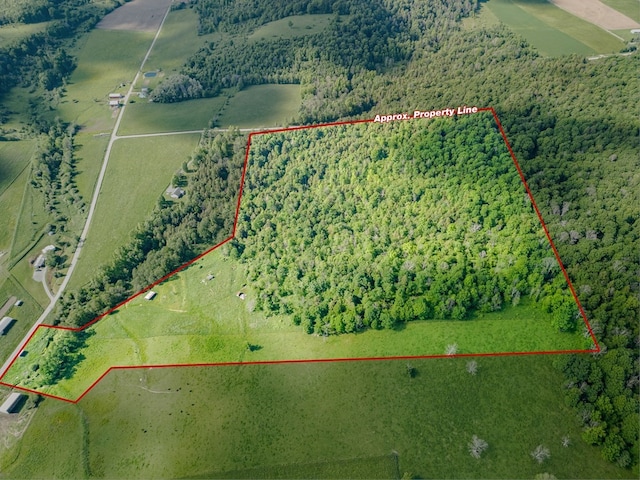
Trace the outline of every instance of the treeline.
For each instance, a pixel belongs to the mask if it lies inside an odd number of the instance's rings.
[[[182,72],[199,81],[208,95],[216,95],[222,88],[246,86],[267,83],[301,83],[303,87],[303,106],[300,116],[302,122],[325,121],[344,116],[353,116],[369,110],[375,104],[372,79],[382,72],[399,74],[414,54],[416,41],[435,46],[446,29],[457,28],[456,21],[475,10],[477,2],[470,0],[459,0],[454,2],[382,1],[346,0],[338,2],[280,2],[250,1],[244,2],[200,1],[197,5],[204,31],[220,30],[244,34],[264,23],[300,13],[335,13],[335,17],[325,32],[299,37],[249,42],[237,37],[208,44],[187,61]]]
[[[212,246],[230,236],[232,231],[244,157],[243,152],[247,139],[235,130],[219,135],[205,134],[202,141],[191,162],[197,170],[190,175],[188,192],[183,201],[175,202],[160,199],[157,206],[149,218],[135,229],[130,242],[116,251],[111,262],[99,269],[94,278],[86,285],[77,291],[65,293],[57,308],[54,324],[62,324],[75,327],[83,326],[133,293],[156,281],[193,258],[208,247]]]
[[[75,169],[74,146],[75,125],[66,125],[59,121],[50,127],[49,131],[39,137],[38,146],[33,158],[31,185],[43,193],[46,211],[59,222],[59,227],[63,232],[66,219],[63,217],[59,207],[67,204],[76,205],[82,209],[83,205],[82,198],[76,185],[74,178],[77,173]],[[57,228],[54,224],[53,229]]]
[[[303,131],[257,137],[252,147],[237,237],[232,252],[247,264],[249,281],[259,291],[256,307],[270,314],[289,314],[310,333],[339,334],[370,328],[390,328],[413,319],[467,319],[475,312],[499,311],[506,304],[517,305],[523,298],[541,302],[550,312],[558,330],[573,331],[576,327],[577,309],[507,150],[491,117],[482,114],[467,118],[454,118],[428,123],[417,121],[388,126],[368,125]]]

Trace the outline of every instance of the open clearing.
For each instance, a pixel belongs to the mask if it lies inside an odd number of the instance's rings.
[[[559,56],[573,53],[584,55],[611,53],[617,52],[624,47],[624,43],[602,29],[563,10],[544,0],[490,0],[484,8],[488,8],[504,23],[523,37],[544,55],[551,56]]]
[[[115,250],[125,243],[131,232],[137,224],[145,219],[172,180],[172,176],[190,156],[197,145],[200,137],[198,133],[162,137],[123,139],[115,141],[97,207],[83,252],[70,282],[69,288],[77,288],[89,280],[97,267],[108,261]]]
[[[9,24],[0,26],[0,48],[6,47],[12,43],[28,37],[36,33],[44,31],[46,29],[50,22],[40,22],[42,23],[22,24]]]
[[[217,126],[224,127],[254,128],[261,127],[282,126],[287,124],[297,116],[301,101],[300,86],[287,84],[269,84],[248,87],[233,96],[217,121]]]
[[[554,369],[551,357],[478,358],[478,375],[470,376],[465,370],[467,359],[412,360],[418,374],[412,380],[407,374],[405,361],[394,361],[200,368],[126,370],[111,373],[76,406],[45,398],[21,443],[0,458],[0,467],[9,477],[62,478],[397,478],[382,459],[397,451],[400,475],[409,472],[421,478],[530,478],[547,471],[561,478],[626,478],[630,473],[602,460],[599,450],[580,441],[581,429],[573,411],[563,403],[562,375]],[[488,441],[489,448],[480,460],[473,459],[466,450],[473,434]],[[540,467],[528,454],[540,443],[551,450],[551,459]],[[562,448],[560,439],[567,434],[572,441],[570,447]],[[41,441],[54,436],[57,442]],[[349,467],[359,463],[356,473]]]
[[[134,0],[116,9],[104,17],[97,25],[97,29],[155,32],[159,27],[163,17],[172,0]]]
[[[606,30],[627,29],[631,29],[640,27],[639,23],[598,0],[550,0],[550,2],[562,9],[576,16],[601,27]],[[636,9],[640,10],[640,4],[636,1]]]
[[[144,300],[141,295],[87,329],[90,336],[82,353],[85,357],[71,379],[61,381],[55,386],[38,389],[47,393],[71,399],[77,398],[111,366],[241,362],[435,355],[443,355],[448,344],[458,343],[458,353],[483,353],[582,349],[589,347],[579,334],[560,334],[550,324],[547,314],[536,307],[525,304],[498,312],[484,314],[469,321],[440,321],[434,320],[409,322],[402,330],[369,330],[356,334],[322,337],[306,334],[286,316],[267,317],[261,312],[251,312],[256,293],[242,285],[246,278],[243,270],[233,262],[224,258],[222,252],[216,250],[154,289],[158,296],[152,301]],[[28,344],[29,355],[18,359],[2,381],[19,385],[46,344],[51,329],[42,327]],[[247,343],[261,346],[257,351],[247,351]],[[235,294],[241,290],[247,295],[244,301]],[[210,273],[216,277],[212,280],[205,280]]]
[[[249,41],[271,40],[283,38],[292,38],[319,33],[327,29],[332,20],[337,16],[333,14],[309,14],[305,15],[294,15],[270,22],[257,28],[248,38]],[[341,22],[348,21],[349,16],[338,16]]]
[[[82,41],[77,53],[78,67],[72,74],[66,89],[66,93],[57,109],[58,114],[65,122],[74,122],[86,132],[100,132],[110,130],[115,122],[114,112],[108,105],[108,94],[116,92],[125,93],[128,85],[134,77],[153,38],[152,33],[140,32],[98,30],[90,32]]]

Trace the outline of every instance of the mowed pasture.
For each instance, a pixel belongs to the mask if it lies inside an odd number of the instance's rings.
[[[119,135],[127,135],[151,133],[199,130],[208,128],[211,120],[221,109],[227,98],[219,96],[212,98],[197,99],[176,103],[166,104],[149,102],[145,99],[136,99],[134,103],[127,104],[118,132]]]
[[[265,317],[264,313],[254,311],[256,293],[245,285],[246,277],[242,265],[225,257],[223,251],[214,251],[154,289],[158,296],[150,302],[139,296],[89,328],[89,337],[74,375],[53,386],[34,385],[27,380],[39,356],[38,352],[46,346],[50,329],[41,328],[27,347],[31,354],[17,360],[3,381],[37,388],[48,393],[71,399],[77,398],[112,365],[148,365],[360,358],[400,356],[443,355],[448,345],[457,344],[459,353],[521,352],[582,349],[590,347],[581,335],[558,333],[551,325],[547,314],[526,302],[502,311],[480,315],[472,320],[460,321],[435,320],[410,322],[398,330],[368,330],[362,333],[323,337],[307,334],[293,324],[289,316]],[[258,346],[254,351],[248,351],[247,344]],[[244,300],[238,297],[239,292],[246,294]]]
[[[232,97],[222,112],[216,123],[219,127],[255,128],[260,127],[284,126],[293,120],[298,114],[301,102],[301,91],[299,85],[285,84],[268,84],[248,87],[240,91]]]
[[[267,23],[259,27],[247,37],[249,41],[273,40],[284,38],[292,38],[314,34],[321,33],[327,29],[336,15],[332,14],[308,14],[306,15],[295,15],[287,17]],[[340,22],[344,22],[348,21],[349,16],[338,16]]]
[[[600,28],[586,21],[574,16],[544,0],[490,0],[483,8],[489,8],[498,19],[522,36],[545,56],[559,56],[573,53],[583,55],[587,55],[617,52],[624,47],[624,43]]]
[[[20,443],[2,456],[2,469],[9,477],[188,478],[396,478],[405,474],[423,478],[531,478],[546,471],[560,478],[627,478],[630,473],[603,460],[597,448],[585,445],[580,438],[582,431],[573,411],[563,403],[562,376],[553,365],[554,357],[534,356],[478,359],[478,375],[466,373],[467,359],[411,360],[417,373],[413,379],[407,373],[407,361],[341,362],[322,364],[257,365],[234,367],[201,367],[124,370],[111,373],[76,405],[45,399]],[[490,446],[480,459],[471,458],[467,446],[474,434],[485,440]],[[529,454],[539,443],[550,449],[551,458],[540,466]],[[572,441],[568,448],[560,445],[564,435]],[[41,441],[55,434],[57,442]],[[397,453],[397,467],[388,461]]]
[[[90,230],[77,267],[71,278],[69,288],[73,289],[80,286],[89,280],[95,271],[96,267],[108,261],[115,250],[126,242],[135,226],[146,218],[171,181],[173,175],[189,157],[197,145],[200,137],[199,133],[179,135],[124,139],[117,140],[114,144]]]
[[[77,52],[74,52],[77,57],[77,67],[72,74],[66,88],[66,92],[57,109],[59,115],[65,122],[72,122],[80,126],[83,131],[92,133],[107,131],[115,124],[115,112],[108,105],[108,94],[116,92],[125,93],[139,68],[146,52],[153,38],[153,34],[145,32],[114,31],[97,29],[92,31],[80,40]]]

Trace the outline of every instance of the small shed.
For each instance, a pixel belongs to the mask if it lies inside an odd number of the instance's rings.
[[[14,303],[15,308],[16,307],[19,307],[23,305],[24,301],[20,299],[18,300]]]
[[[4,335],[9,329],[15,320],[14,318],[8,316],[4,316],[0,322],[0,335]]]
[[[50,244],[42,249],[42,253],[45,254],[52,251],[54,251],[58,248],[54,245]]]
[[[177,187],[171,191],[170,196],[175,199],[177,199],[181,198],[185,194],[184,190],[178,187]]]
[[[118,100],[109,100],[109,106],[112,107],[119,107],[120,105],[120,101]]]
[[[0,413],[8,414],[13,413],[15,408],[22,398],[23,394],[15,392],[11,393],[0,407]]]
[[[237,295],[241,300],[245,300],[246,296],[247,295],[243,292],[238,292]]]
[[[117,100],[123,98],[123,95],[120,93],[110,93],[109,95],[109,99],[112,100]]]
[[[145,300],[151,300],[156,296],[156,292],[154,291],[149,291],[144,297]]]

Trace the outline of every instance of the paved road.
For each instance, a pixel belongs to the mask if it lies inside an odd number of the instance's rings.
[[[107,147],[100,172],[93,195],[88,214],[78,245],[75,251],[65,277],[61,285],[49,304],[42,314],[32,326],[18,346],[6,360],[0,370],[0,376],[4,375],[10,364],[13,358],[17,356],[39,325],[41,325],[52,311],[64,291],[80,257],[85,240],[89,230],[98,199],[99,194],[107,167],[113,143],[119,138],[117,134],[129,97],[132,93],[135,84],[142,72],[145,64],[159,36],[170,9],[170,6],[166,11],[154,38],[129,89],[125,97],[123,106],[120,110]]]

